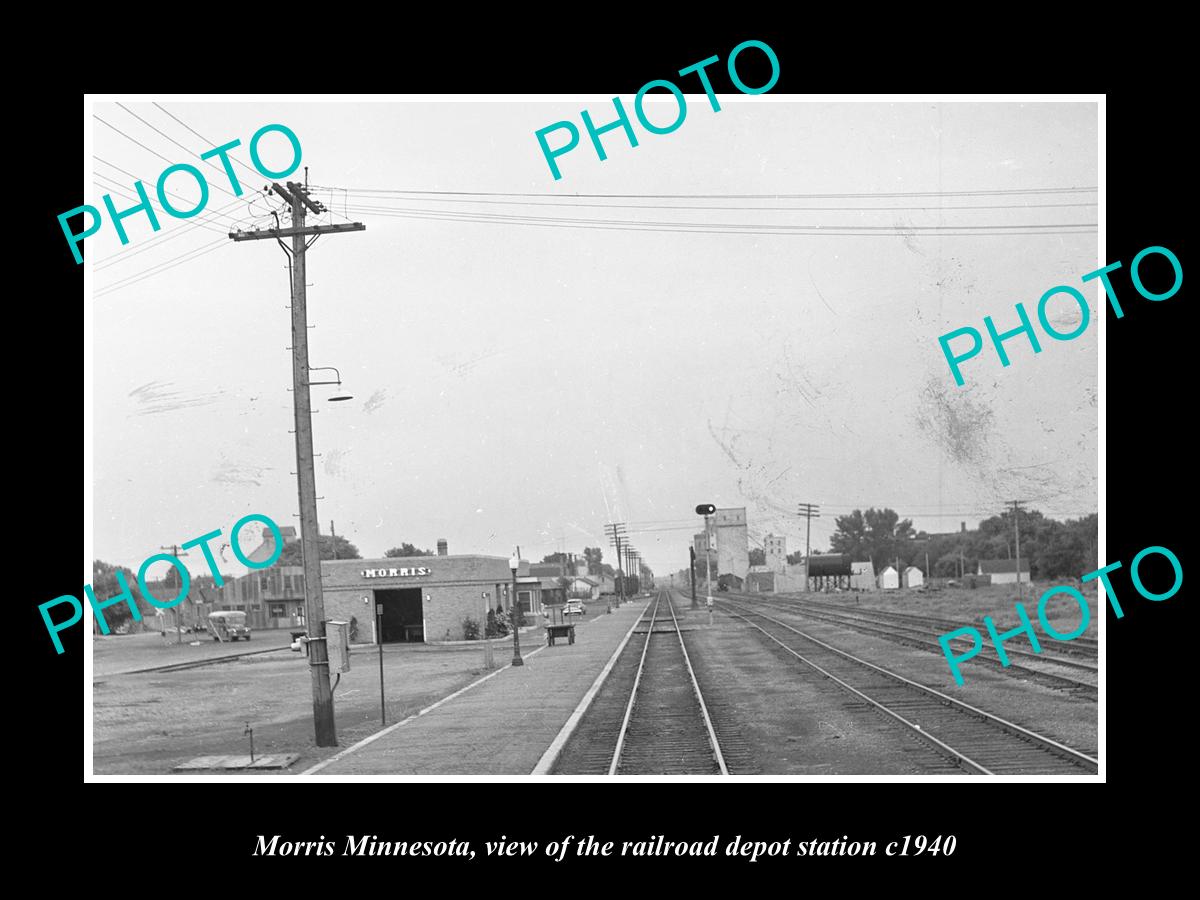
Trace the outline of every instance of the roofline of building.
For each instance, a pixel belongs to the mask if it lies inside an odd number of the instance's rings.
[[[509,561],[507,557],[479,554],[449,554],[444,556],[435,555],[427,556],[397,557],[364,558],[358,559],[321,559],[322,564],[330,563],[364,565],[371,564],[384,564],[389,567],[406,566],[414,565],[414,561],[421,561],[415,564],[420,564],[426,561],[474,559],[482,559],[503,561],[507,567]]]

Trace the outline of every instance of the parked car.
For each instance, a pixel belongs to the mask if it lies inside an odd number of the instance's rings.
[[[229,610],[227,611],[216,611],[209,614],[208,619],[208,629],[214,640],[227,641],[235,641],[241,638],[250,641],[251,629],[245,624],[246,618],[246,613],[242,611]]]
[[[568,599],[564,605],[563,612],[563,616],[576,615],[586,615],[586,607],[584,603],[581,599]]]

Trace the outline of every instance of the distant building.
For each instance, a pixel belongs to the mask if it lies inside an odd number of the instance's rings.
[[[881,571],[877,579],[878,587],[883,590],[899,589],[899,575],[896,569],[890,565]]]
[[[599,578],[583,575],[572,578],[568,589],[569,597],[593,600],[598,600],[601,592],[601,583]]]
[[[918,567],[912,566],[907,566],[902,573],[902,583],[905,588],[910,588],[921,587],[924,583],[924,579],[922,571]]]
[[[256,563],[264,563],[276,554],[276,545],[274,535],[270,528],[264,526],[262,530],[262,544],[246,556],[250,561]],[[291,526],[281,526],[280,530],[284,547],[299,540],[295,528]],[[282,552],[281,546],[278,551]]]
[[[869,560],[864,562],[851,562],[851,569],[850,588],[856,590],[875,590],[877,586],[873,563]]]
[[[764,566],[754,566],[748,574],[745,584],[746,591],[756,593],[770,593],[775,591],[775,583],[776,573]]]
[[[746,508],[735,508],[717,509],[713,519],[712,529],[715,536],[715,561],[718,575],[730,575],[737,579],[737,583],[742,583],[749,572],[749,561]]]
[[[766,565],[770,571],[781,573],[785,572],[787,564],[786,537],[769,534],[765,537],[763,545]]]
[[[560,583],[559,577],[547,577],[543,576],[538,578],[540,589],[541,601],[543,605],[560,605],[565,603],[566,597],[566,590]],[[521,587],[521,579],[518,577],[518,587]]]
[[[991,584],[1018,583],[1017,561],[1013,559],[999,559],[997,560],[979,560],[977,575],[989,575]],[[1020,581],[1027,584],[1030,580],[1030,569],[1028,559],[1021,559],[1020,564]]]
[[[205,589],[205,596],[211,599],[212,610],[238,610],[247,613],[247,623],[252,629],[301,627],[305,624],[305,597],[303,568],[299,566],[275,566],[235,578],[225,578],[223,587]]]

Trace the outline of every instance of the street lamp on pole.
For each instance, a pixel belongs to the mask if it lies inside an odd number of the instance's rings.
[[[523,660],[520,653],[519,638],[519,628],[518,624],[520,613],[519,603],[517,595],[517,573],[519,566],[519,559],[514,556],[509,561],[513,584],[511,610],[511,622],[513,634],[513,653],[512,666],[523,666]]]
[[[340,373],[336,367],[309,367],[309,372],[324,370],[335,372],[336,380],[332,381],[308,382],[309,386],[324,385],[335,385],[340,389],[342,385]],[[331,402],[343,402],[353,399],[352,395],[342,393],[326,398]]]

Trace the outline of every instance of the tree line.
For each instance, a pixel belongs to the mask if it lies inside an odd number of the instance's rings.
[[[1020,524],[1020,558],[1029,561],[1031,577],[1035,579],[1077,578],[1095,568],[1098,542],[1098,515],[1094,513],[1079,519],[1053,520],[1037,510],[1021,510],[1015,522],[1012,509],[984,520],[976,529],[940,534],[916,532],[910,519],[901,519],[894,510],[869,508],[837,517],[835,530],[830,540],[832,552],[850,555],[854,561],[872,560],[877,572],[887,565],[914,566],[926,571],[926,558],[932,575],[938,577],[957,577],[961,572],[974,573],[980,560],[1015,559],[1016,553],[1014,524]]]

